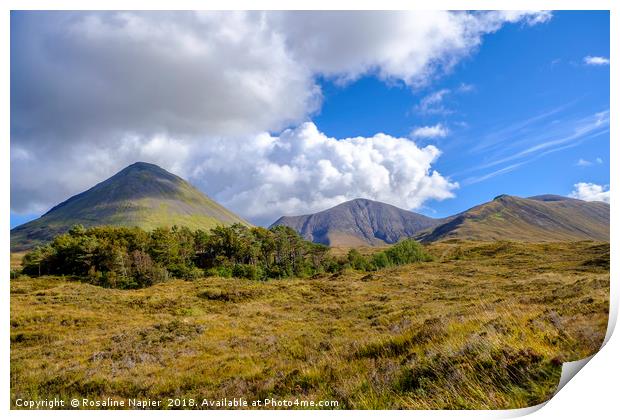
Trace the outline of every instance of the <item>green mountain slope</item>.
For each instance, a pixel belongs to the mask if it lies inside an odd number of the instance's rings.
[[[490,202],[479,205],[452,217],[445,223],[421,233],[416,238],[424,242],[430,242],[449,239],[460,239],[489,241],[498,240],[508,240],[532,242],[586,240],[609,241],[610,205],[602,202],[590,202],[554,195],[544,195],[526,198],[502,195]]]
[[[72,197],[54,207],[40,218],[17,227],[11,230],[11,250],[16,251],[28,249],[66,231],[76,224],[87,226],[111,225],[122,226],[137,226],[148,230],[158,227],[175,225],[188,227],[192,229],[209,229],[219,225],[227,225],[235,223],[249,224],[241,218],[209,198],[181,178],[155,165],[141,162],[137,162],[127,167],[108,179],[83,192]]]

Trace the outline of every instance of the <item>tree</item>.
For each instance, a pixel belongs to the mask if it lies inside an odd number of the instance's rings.
[[[167,280],[169,276],[186,279],[193,279],[204,275],[204,269],[212,275],[244,277],[252,279],[283,278],[294,276],[309,276],[326,271],[337,271],[347,264],[358,270],[374,270],[390,266],[430,260],[429,256],[420,244],[410,239],[402,241],[388,249],[366,258],[354,249],[349,251],[346,260],[340,261],[329,255],[329,247],[305,241],[295,230],[285,226],[278,226],[268,229],[258,227],[252,228],[239,224],[229,226],[219,226],[208,232],[199,230],[194,232],[185,227],[159,228],[146,232],[138,228],[116,227],[85,228],[80,225],[73,227],[68,233],[56,236],[49,245],[37,248],[26,254],[23,260],[23,273],[33,276],[48,275],[73,275],[106,287],[128,288],[143,287]]]

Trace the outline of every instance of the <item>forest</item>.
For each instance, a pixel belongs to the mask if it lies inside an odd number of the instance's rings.
[[[35,248],[23,257],[21,273],[34,277],[49,275],[72,276],[99,286],[126,289],[146,287],[174,278],[190,280],[209,276],[234,277],[258,280],[298,277],[307,277],[326,272],[336,272],[349,268],[366,271],[372,271],[392,266],[431,260],[421,245],[412,239],[406,239],[384,250],[365,256],[353,248],[347,255],[339,258],[332,255],[327,246],[306,241],[294,230],[285,226],[276,226],[269,229],[234,224],[230,226],[219,226],[207,232],[203,230],[193,231],[185,227],[159,228],[149,231],[134,227],[113,227],[109,226],[86,228],[81,225],[74,226],[69,231],[54,238],[49,244]]]

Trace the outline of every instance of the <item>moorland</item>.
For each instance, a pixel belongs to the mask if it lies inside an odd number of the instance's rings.
[[[432,243],[423,249],[430,257],[417,262],[374,269],[357,269],[348,263],[348,250],[331,249],[332,256],[345,262],[338,270],[299,277],[253,280],[221,276],[214,272],[189,280],[171,278],[149,287],[126,290],[96,285],[72,276],[48,275],[33,277],[18,274],[22,255],[11,256],[15,275],[11,282],[11,400],[54,398],[219,398],[336,400],[339,408],[485,409],[516,408],[539,404],[552,396],[558,384],[562,362],[580,359],[596,352],[605,337],[609,304],[609,243],[588,241],[532,243],[508,242],[476,242],[455,240]],[[380,249],[366,248],[359,251],[366,262]]]

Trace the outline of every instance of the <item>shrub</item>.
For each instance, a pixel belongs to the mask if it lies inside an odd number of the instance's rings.
[[[341,263],[341,267],[346,266],[359,270],[366,271],[373,271],[395,266],[419,262],[430,261],[431,257],[424,249],[422,245],[412,239],[404,239],[386,250],[377,252],[369,257],[365,257],[358,251],[352,248],[348,253],[346,262]]]
[[[173,264],[169,269],[170,274],[175,278],[179,278],[187,280],[194,280],[204,276],[204,271],[201,269],[194,266],[185,265],[179,264]]]
[[[349,251],[347,255],[347,259],[349,263],[351,268],[358,270],[366,271],[370,268],[370,264],[368,260],[357,250],[353,248]]]
[[[213,276],[220,277],[229,278],[233,276],[232,271],[232,266],[227,265],[223,265],[221,266],[215,267],[205,270],[205,275],[208,276]]]
[[[391,264],[385,252],[380,252],[373,254],[371,264],[372,269],[377,270],[389,267]]]
[[[252,280],[258,280],[263,278],[263,273],[259,266],[252,265],[248,264],[235,264],[232,269],[232,277],[244,278]]]
[[[393,265],[400,265],[418,262],[428,261],[432,260],[430,256],[418,242],[412,239],[404,239],[385,251],[385,253],[389,261]]]

